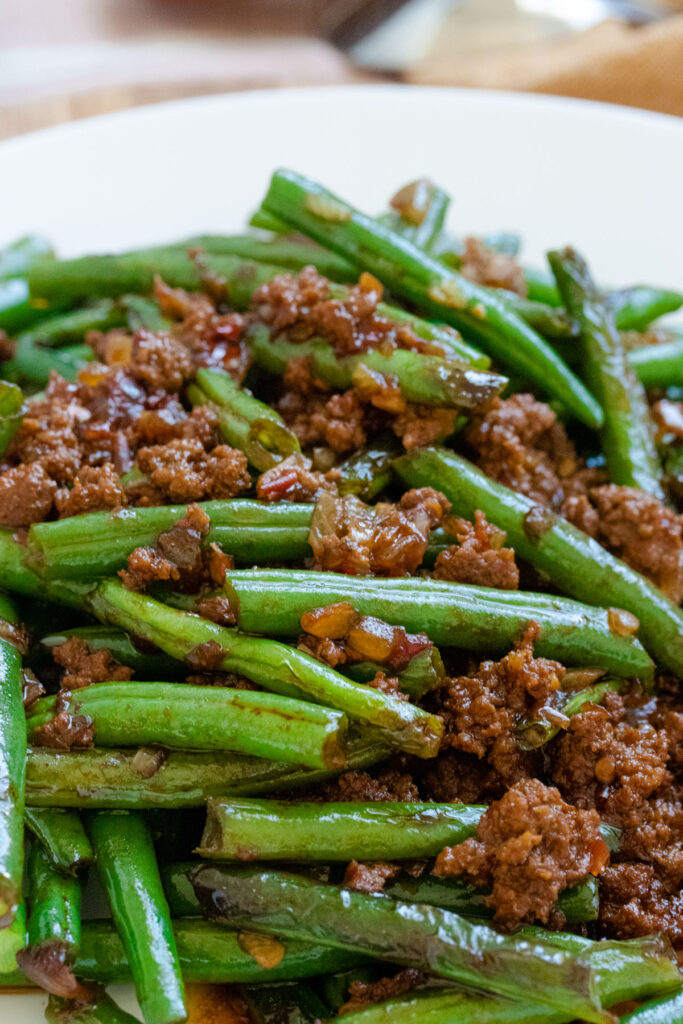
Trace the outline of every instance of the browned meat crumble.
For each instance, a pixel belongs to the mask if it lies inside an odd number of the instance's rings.
[[[567,497],[575,493],[583,493],[590,483],[602,483],[602,472],[589,469],[578,458],[573,445],[553,410],[529,394],[517,394],[507,399],[496,398],[483,410],[474,414],[465,438],[474,451],[478,467],[494,480],[524,494],[534,501],[560,512]]]
[[[491,805],[481,819],[477,828],[477,836],[445,850],[437,858],[436,873],[442,876],[463,876],[475,884],[492,890],[486,901],[495,911],[495,921],[507,928],[537,920],[547,923],[560,891],[584,878],[590,872],[599,873],[607,862],[609,851],[600,836],[600,817],[597,812],[573,807],[562,799],[557,789],[545,786],[539,779],[527,779],[513,785],[502,798]]]
[[[348,298],[342,299],[331,298],[331,285],[313,266],[304,268],[297,277],[290,274],[279,275],[259,289],[254,295],[252,308],[260,320],[269,325],[275,336],[286,329],[289,340],[302,342],[318,336],[330,342],[338,355],[342,356],[379,348],[385,351],[397,348],[425,349],[426,343],[413,332],[409,325],[392,321],[376,311],[382,296],[382,285],[368,273],[361,274],[359,283],[350,289]]]
[[[119,663],[108,649],[90,650],[85,640],[73,635],[51,650],[55,663],[63,669],[60,685],[63,690],[70,691],[83,688],[92,684],[109,681],[129,681],[134,673],[132,669]]]
[[[70,713],[62,709],[48,722],[34,729],[31,741],[34,746],[43,746],[66,751],[74,749],[84,749],[94,746],[94,728],[91,719],[84,715]]]
[[[204,510],[194,504],[188,506],[185,516],[176,522],[172,528],[158,536],[154,546],[136,548],[129,556],[126,569],[120,570],[118,574],[128,589],[143,590],[152,583],[169,580],[180,589],[191,593],[199,591],[206,582],[220,587],[225,579],[226,572],[234,566],[232,557],[227,555],[213,543],[205,547],[203,542],[210,529],[210,519]]]
[[[354,980],[349,987],[349,999],[339,1010],[339,1016],[363,1010],[369,1006],[399,997],[427,983],[428,977],[425,973],[413,968],[404,968],[392,977],[383,978],[376,982],[368,983]]]
[[[533,622],[522,639],[511,652],[498,662],[483,661],[474,675],[455,677],[449,680],[441,692],[440,711],[446,725],[442,749],[451,749],[486,760],[503,784],[512,785],[533,774],[534,758],[520,749],[515,733],[516,727],[524,718],[536,716],[547,703],[552,704],[554,695],[560,688],[565,669],[559,662],[533,656],[533,645],[540,628]]]
[[[381,768],[374,775],[364,771],[353,771],[343,774],[336,780],[323,786],[324,797],[328,801],[357,802],[361,801],[382,802],[392,801],[413,802],[419,800],[419,794],[411,775],[388,768]]]
[[[515,562],[514,549],[504,547],[506,533],[488,522],[483,512],[476,511],[474,524],[457,517],[449,517],[444,522],[444,529],[457,538],[457,542],[438,554],[433,575],[436,579],[507,590],[517,589],[519,584],[519,571]]]
[[[465,249],[461,269],[461,274],[477,284],[513,291],[522,296],[527,296],[527,287],[523,269],[514,257],[489,248],[479,239],[469,235],[465,241]]]
[[[591,489],[587,494],[569,498],[565,506],[565,516],[577,526],[593,537],[633,568],[649,578],[676,604],[683,600],[683,519],[653,496],[634,488],[612,485],[605,485]]]

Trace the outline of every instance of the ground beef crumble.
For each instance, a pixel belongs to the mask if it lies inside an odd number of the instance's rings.
[[[82,749],[94,746],[94,727],[91,719],[84,715],[70,713],[62,709],[49,721],[34,730],[31,739],[33,745],[68,751],[75,748]]]
[[[388,862],[361,863],[355,860],[347,866],[343,882],[344,886],[358,892],[369,893],[376,893],[382,891],[387,882],[392,881],[400,874],[402,866]]]
[[[347,802],[414,802],[419,800],[419,793],[411,775],[391,768],[381,768],[372,774],[366,771],[352,771],[344,773],[336,780],[323,786],[324,800],[332,802],[336,801]]]
[[[125,494],[118,475],[110,462],[98,467],[84,466],[78,471],[70,490],[65,489],[58,492],[55,497],[55,503],[60,519],[89,512],[110,510],[124,506],[126,502]]]
[[[421,563],[427,546],[429,531],[440,523],[450,507],[448,500],[439,492],[431,488],[422,488],[405,493],[398,504],[380,503],[370,508],[353,496],[337,498],[325,493],[319,498],[314,512],[309,539],[318,567],[326,571],[335,571],[355,575],[400,576],[415,570]]]
[[[606,868],[600,879],[600,922],[608,935],[618,939],[630,938],[661,932],[666,933],[677,947],[683,946],[683,895],[679,892],[671,893],[657,876],[652,864],[632,862],[615,864]]]
[[[664,505],[655,497],[635,488],[613,485],[592,488],[587,494],[570,497],[565,505],[564,514],[575,525],[593,537],[633,568],[649,578],[677,605],[683,598],[683,563],[681,556],[683,545],[683,518]]]
[[[108,681],[129,681],[134,674],[132,669],[119,663],[108,649],[104,648],[91,651],[86,642],[77,636],[72,636],[52,649],[52,656],[57,665],[64,669],[60,683],[61,689],[70,691],[83,688],[92,684]]]
[[[477,284],[513,291],[522,296],[527,296],[527,287],[523,269],[514,257],[487,247],[480,239],[470,236],[465,239],[465,251],[462,259],[461,272],[465,277]]]
[[[444,441],[454,432],[459,415],[459,410],[412,403],[408,403],[403,411],[399,412],[392,424],[392,429],[396,436],[400,438],[405,449],[409,450]]]
[[[95,353],[106,365],[117,369],[124,368],[133,380],[149,387],[177,393],[193,372],[192,359],[187,348],[168,334],[142,330],[131,333],[116,329],[103,334],[91,332],[87,339]]]
[[[332,394],[328,387],[311,376],[308,357],[299,357],[290,361],[283,381],[285,390],[277,403],[278,410],[289,427],[296,435],[304,448],[324,444],[337,454],[343,454],[361,447],[366,441],[368,432],[377,416],[362,402],[354,389]]]
[[[605,821],[622,829],[621,843],[613,864],[601,882],[600,922],[606,934],[620,938],[660,931],[668,933],[674,943],[682,943],[680,889],[683,882],[683,791],[672,780],[671,768],[676,766],[678,737],[677,722],[655,705],[654,721],[668,721],[672,732],[646,721],[650,701],[611,694],[602,708],[590,707],[573,718],[566,734],[554,742],[551,752],[552,777],[567,798],[580,807],[596,807]]]
[[[599,873],[607,862],[608,850],[600,835],[600,817],[596,811],[578,809],[564,802],[557,789],[546,786],[538,779],[528,779],[515,784],[504,796],[489,807],[477,826],[477,836],[445,850],[437,858],[435,873],[441,876],[463,876],[475,884],[492,889],[485,902],[495,910],[494,919],[506,929],[537,920],[547,924],[560,891],[584,878],[590,872]]]
[[[140,449],[138,453],[138,466],[143,473],[147,474],[152,485],[170,502],[184,502],[197,501],[207,498],[232,498],[248,489],[251,485],[246,456],[240,451],[221,444],[207,454],[201,442],[194,439],[178,439],[165,444]]]
[[[210,280],[210,275],[203,275],[207,288],[215,293],[213,298],[207,293],[189,293],[181,289],[171,289],[158,277],[155,282],[154,293],[163,314],[177,321],[171,328],[171,336],[182,344],[191,354],[195,366],[202,366],[223,369],[239,382],[243,380],[249,366],[250,358],[244,339],[245,318],[240,314],[233,312],[220,313],[215,306],[224,299],[225,288],[221,283]]]
[[[365,1009],[369,1006],[396,998],[424,985],[428,982],[428,975],[414,968],[404,968],[392,977],[383,978],[375,982],[369,982],[353,981],[349,987],[349,1000],[341,1006],[338,1012],[340,1016]]]
[[[211,524],[209,516],[198,505],[189,505],[185,516],[176,522],[172,528],[159,535],[154,546],[135,548],[128,559],[126,569],[120,570],[118,574],[128,589],[143,590],[152,583],[171,580],[181,590],[192,593],[198,592],[206,582],[219,586],[223,584],[226,572],[234,566],[233,559],[213,543],[206,547],[202,544],[210,529]]]
[[[474,451],[478,467],[491,478],[556,511],[561,511],[566,498],[575,493],[583,493],[589,484],[603,482],[600,471],[588,469],[578,458],[573,445],[553,410],[529,394],[518,394],[506,399],[495,398],[483,411],[474,414],[465,439]]]
[[[580,807],[597,807],[608,822],[623,826],[642,811],[643,801],[671,782],[671,776],[667,767],[669,744],[667,733],[648,724],[634,726],[625,722],[623,703],[617,694],[606,696],[605,707],[592,706],[572,718],[565,733],[555,741],[552,751],[552,778],[565,797]]]
[[[441,750],[453,750],[487,759],[489,765],[505,785],[512,785],[533,773],[534,759],[532,755],[521,750],[515,737],[516,726],[523,718],[536,716],[546,704],[551,704],[565,673],[565,668],[556,661],[533,657],[533,644],[539,633],[539,626],[532,622],[521,641],[500,662],[484,661],[473,675],[454,677],[449,680],[440,693],[440,713],[445,723],[445,734]]]
[[[57,490],[57,484],[50,477],[40,463],[29,463],[8,469],[0,475],[0,526],[28,526],[32,523],[46,519],[50,513]]]
[[[474,524],[458,517],[447,517],[443,524],[447,533],[455,535],[458,542],[438,554],[433,574],[436,579],[513,591],[519,587],[519,571],[515,562],[514,549],[504,547],[506,533],[488,522],[483,512],[476,510]]]
[[[410,325],[389,320],[376,311],[382,296],[382,285],[368,273],[361,274],[358,284],[349,289],[346,299],[331,298],[331,288],[328,280],[320,276],[314,266],[307,266],[296,276],[289,274],[279,275],[258,289],[253,298],[252,308],[260,320],[270,326],[274,336],[286,329],[289,340],[302,342],[317,336],[329,341],[338,355],[342,356],[379,348],[385,351],[397,348],[425,349],[426,343],[414,333]]]

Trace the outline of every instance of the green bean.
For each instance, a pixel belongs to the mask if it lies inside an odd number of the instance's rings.
[[[21,426],[26,409],[21,389],[14,384],[4,380],[0,380],[0,455],[3,454]]]
[[[598,293],[586,264],[575,251],[567,249],[562,252],[551,252],[548,257],[567,308],[579,320],[582,366],[587,382],[603,408],[604,416],[601,438],[609,477],[615,484],[640,488],[660,498],[664,496],[645,391],[629,368],[624,350],[613,319]]]
[[[0,280],[24,275],[31,267],[37,263],[54,258],[54,252],[51,242],[43,236],[37,235],[27,235],[16,240],[0,250]]]
[[[227,255],[277,266],[289,271],[298,271],[309,265],[315,266],[319,273],[335,282],[355,282],[357,273],[352,265],[328,250],[304,240],[276,238],[269,240],[247,235],[226,236],[214,235],[202,235],[190,239],[181,246],[185,248],[199,248],[205,253],[218,256]]]
[[[25,564],[27,553],[27,546],[19,540],[12,530],[0,529],[0,586],[15,593],[42,600],[47,599],[52,602],[69,607],[80,608],[82,604],[82,596],[90,587],[92,583],[83,583],[74,580],[64,581],[57,579],[44,580]]]
[[[417,707],[374,689],[356,684],[309,655],[275,641],[251,636],[214,624],[195,615],[174,610],[146,596],[126,590],[118,581],[103,581],[88,597],[88,607],[96,617],[111,624],[121,626],[152,642],[174,657],[191,662],[204,652],[211,652],[213,666],[242,675],[277,693],[323,704],[375,727],[387,743],[422,757],[432,757],[438,749],[443,729],[442,720]]]
[[[476,342],[503,365],[527,375],[553,396],[561,399],[570,411],[589,426],[598,427],[602,424],[602,410],[582,384],[543,340],[507,306],[505,299],[486,291],[432,258],[340,200],[315,183],[288,171],[274,173],[263,207],[375,275],[395,293],[411,301],[424,312],[438,317],[469,334]]]
[[[611,679],[605,680],[570,695],[563,706],[557,709],[566,719],[565,726],[572,717],[580,712],[587,703],[600,704],[608,692],[618,692],[623,688],[624,680]],[[520,722],[517,728],[517,741],[523,749],[536,749],[544,745],[556,736],[560,731],[562,727],[557,721],[552,722],[542,718]]]
[[[284,981],[310,977],[353,967],[366,961],[362,955],[329,948],[317,943],[299,942],[285,937],[279,940],[284,950],[282,960],[274,966],[265,969],[247,948],[242,947],[239,934],[205,921],[175,921],[173,927],[182,973],[187,982],[226,983],[255,983]],[[105,983],[130,982],[131,974],[124,946],[109,922],[84,922],[81,951],[76,963],[76,970],[80,976]]]
[[[674,312],[683,306],[683,294],[677,291],[646,285],[634,285],[629,287],[607,293],[606,300],[614,315],[618,329],[644,331],[653,321],[666,314]],[[550,306],[561,306],[562,300],[555,281],[551,275],[545,271],[524,268],[529,300],[541,302]]]
[[[431,350],[437,345],[444,357],[481,370],[487,370],[491,364],[491,359],[463,339],[459,332],[451,326],[423,319],[400,307],[380,302],[377,307],[377,314],[387,319],[407,326],[422,340],[428,342]],[[332,288],[333,297],[344,298],[347,293],[338,288]]]
[[[84,1003],[64,1000],[54,996],[50,997],[46,1011],[46,1019],[49,1024],[138,1024],[138,1019],[132,1016],[120,1008],[105,992],[96,994],[94,1003],[82,1004]]]
[[[538,301],[552,307],[558,307],[562,305],[562,300],[559,294],[554,277],[549,271],[535,268],[524,267],[524,275],[527,287],[528,298],[533,301]]]
[[[125,566],[127,558],[136,547],[153,545],[159,534],[170,529],[188,511],[185,505],[168,506],[90,513],[53,522],[34,524],[29,531],[28,554],[31,568],[44,577],[63,579],[90,579],[115,572]],[[205,543],[215,542],[246,564],[276,559],[299,561],[310,553],[308,538],[312,509],[310,505],[289,503],[265,504],[249,499],[202,502],[198,505],[210,518],[212,524]],[[7,561],[18,575],[22,569],[16,568],[17,552],[7,550]],[[0,583],[4,580],[4,560],[0,538]],[[9,589],[15,589],[11,582],[6,582]]]
[[[18,611],[10,597],[5,594],[0,592],[0,622],[3,621],[11,626],[15,626],[19,624],[19,615]]]
[[[149,829],[143,816],[138,813],[97,811],[90,816],[89,826],[99,872],[111,906],[112,914],[130,966],[139,1002],[146,1024],[169,1024],[186,1020],[182,975],[167,903],[164,896]]]
[[[493,910],[487,903],[488,891],[459,879],[442,879],[428,874],[417,880],[405,875],[386,887],[383,894],[406,903],[421,903],[452,911],[470,919],[482,921],[493,916]],[[192,869],[198,866],[198,860],[164,864],[161,871],[164,888],[173,915],[178,917],[196,916],[201,913],[200,905],[189,878]],[[597,920],[599,904],[598,883],[596,878],[589,876],[584,880],[560,893],[555,909],[564,914],[568,924]]]
[[[16,956],[25,945],[26,941],[26,909],[23,901],[18,904],[12,923],[0,930],[0,986],[5,982],[5,976],[15,973],[17,965]]]
[[[338,356],[328,342],[320,337],[304,342],[289,341],[284,335],[272,340],[270,327],[254,322],[246,331],[246,341],[257,365],[270,373],[283,375],[291,359],[305,357],[310,361],[311,372],[334,388],[342,390],[363,382],[368,370],[382,375],[389,379],[395,378],[405,399],[416,403],[461,408],[474,408],[489,401],[499,393],[507,382],[505,377],[492,373],[458,365],[454,360],[428,355],[409,349],[395,349],[386,354],[378,348],[347,356]]]
[[[574,954],[560,951],[537,939],[532,941],[514,936],[501,936],[486,926],[473,924],[453,913],[419,904],[409,904],[320,884],[301,876],[254,867],[223,866],[199,866],[190,877],[204,913],[211,919],[264,932],[304,939],[315,935],[316,941],[432,972],[454,981],[522,1001],[527,1005],[540,1003],[548,1010],[563,1008],[591,1021],[607,1021],[592,995],[592,971]]]
[[[75,875],[93,862],[93,850],[80,816],[76,812],[55,808],[44,808],[26,807],[24,815],[25,824],[39,841],[54,866],[65,873]]]
[[[47,384],[53,370],[69,380],[75,379],[79,371],[85,363],[94,359],[94,354],[90,346],[71,342],[80,342],[89,330],[107,330],[125,323],[122,309],[109,299],[103,299],[86,308],[56,315],[19,334],[16,340],[16,351],[12,360],[5,364],[4,372],[32,385],[41,387]]]
[[[391,462],[400,452],[400,446],[394,437],[388,436],[370,442],[364,447],[350,455],[335,468],[340,474],[337,483],[339,493],[343,495],[352,494],[364,501],[370,502],[389,485],[393,477]]]
[[[273,694],[218,687],[193,686],[181,683],[127,682],[103,682],[55,697],[46,697],[36,702],[26,723],[30,734],[52,720],[58,710],[86,715],[92,722],[95,744],[106,747],[159,745],[171,749],[232,751],[314,768],[341,769],[346,765],[344,739],[347,723],[344,715],[316,705]]]
[[[676,498],[680,499],[683,494],[683,446],[677,444],[664,447],[662,456],[664,471],[667,487]]]
[[[317,1024],[326,1013],[327,1008],[311,986],[305,983],[288,984],[277,985],[261,985],[243,988],[241,992],[249,1011],[253,1024]]]
[[[160,864],[160,872],[165,893],[173,918],[194,917],[201,916],[201,909],[189,877],[191,870],[200,863],[197,859],[189,861],[167,862]]]
[[[622,1024],[683,1024],[683,991],[647,1003],[630,1013],[620,1018]]]
[[[179,677],[185,675],[184,666],[174,659],[153,648],[147,649],[136,646],[130,634],[114,628],[96,625],[78,627],[60,632],[55,632],[41,638],[39,642],[41,647],[51,651],[73,638],[81,639],[86,645],[90,653],[104,650],[109,651],[117,661],[134,669],[136,675],[154,679]]]
[[[648,389],[683,386],[683,336],[679,336],[674,332],[668,332],[671,339],[653,344],[644,344],[626,351],[626,358],[630,368],[643,386]],[[561,353],[565,359],[574,361],[577,354],[576,345],[570,350],[563,348]]]
[[[18,336],[17,341],[19,349],[24,340],[40,347],[57,350],[71,343],[82,341],[87,332],[91,330],[104,330],[125,325],[125,317],[120,305],[110,299],[104,298],[88,304],[84,308],[61,313],[43,321],[33,329]]]
[[[423,650],[413,657],[406,668],[395,674],[399,682],[399,689],[415,700],[419,700],[427,693],[444,683],[446,672],[441,655],[437,648],[431,647]],[[365,661],[344,665],[344,672],[356,681],[364,683],[372,682],[378,672],[386,672],[386,665]]]
[[[239,257],[204,254],[200,262],[194,261],[183,248],[161,248],[120,255],[89,256],[76,259],[42,264],[29,270],[28,277],[31,299],[71,305],[86,301],[94,295],[114,298],[128,294],[152,294],[155,276],[160,275],[167,285],[193,290],[201,290],[205,273],[224,280],[231,304],[236,308],[247,309],[254,290],[282,272],[282,268],[243,259]]]
[[[242,935],[202,920],[179,920],[172,923],[183,976],[186,982],[226,984],[277,982],[311,977],[354,968],[368,961],[364,956],[320,945],[283,938],[279,941],[283,951],[282,959],[274,967],[264,968],[256,957],[242,944]],[[111,921],[83,921],[80,951],[75,961],[75,973],[87,980],[105,984],[130,983],[132,975],[124,946]],[[31,985],[20,971],[0,975],[0,988]]]
[[[133,294],[123,296],[119,303],[124,313],[127,326],[133,330],[145,330],[155,332],[162,332],[169,329],[172,322],[162,314],[157,302],[140,295]]]
[[[652,345],[646,345],[630,350],[627,355],[628,362],[645,388],[664,388],[674,385],[683,386],[683,337],[675,337],[671,340]]]
[[[34,843],[29,854],[27,865],[28,898],[30,909],[28,920],[28,944],[17,956],[17,961],[24,974],[47,991],[66,998],[88,999],[88,991],[73,977],[73,964],[81,936],[81,904],[82,890],[80,880],[58,871],[40,843]]]
[[[232,798],[228,800],[212,800],[208,802],[206,824],[198,854],[203,857],[222,860],[277,860],[298,862],[359,861],[418,859],[436,856],[445,846],[455,845],[475,834],[482,808],[455,804],[387,803],[314,803]]]
[[[52,314],[49,304],[44,301],[34,301],[30,296],[28,282],[22,277],[17,277],[4,280],[0,280],[0,328],[11,335],[30,328]]]
[[[560,590],[600,606],[625,609],[639,620],[639,636],[648,652],[677,675],[683,675],[683,613],[655,585],[608,552],[581,530],[520,494],[493,481],[466,460],[445,449],[425,448],[408,454],[395,461],[394,465],[401,479],[410,487],[429,486],[438,487],[452,502],[455,515],[472,517],[477,509],[482,510],[490,521],[506,531],[508,542],[520,557],[545,572]],[[617,632],[631,627],[612,611],[609,618]]]
[[[0,735],[2,739],[0,746],[0,884],[0,929],[7,929],[13,922],[22,898],[23,846],[23,824],[25,789],[25,768],[26,726],[23,705],[23,684],[21,656],[16,647],[8,640],[0,637]]]
[[[572,1019],[571,1009],[561,1008],[553,1010],[527,1002],[517,1002],[478,995],[469,995],[453,989],[425,989],[345,1015],[345,1024],[420,1024],[565,1024]],[[623,942],[599,942],[588,944],[584,953],[595,975],[595,990],[603,1006],[609,1006],[630,1000],[646,998],[651,994],[669,991],[680,982],[675,979],[671,961],[657,938],[648,938]],[[621,1019],[623,1024],[678,1024],[683,1017],[660,1015],[639,1017],[638,1012]],[[682,1003],[679,996],[659,1001],[662,1006],[668,1006],[675,1014]]]
[[[503,295],[509,305],[520,318],[546,338],[564,340],[576,339],[578,332],[578,323],[565,310],[534,300],[519,296],[515,293],[503,290]]]
[[[268,470],[287,455],[301,451],[298,438],[285,424],[277,411],[257,399],[246,389],[239,386],[227,372],[201,368],[197,371],[195,384],[189,385],[188,396],[194,406],[210,405],[216,413],[223,439],[230,445],[243,451],[253,466],[260,471]]]
[[[624,289],[610,292],[606,298],[607,303],[614,313],[617,328],[624,331],[629,330],[644,331],[653,321],[666,314],[674,312],[683,307],[683,293],[645,285],[636,285]]]
[[[40,748],[29,748],[27,760],[27,801],[31,807],[109,809],[184,808],[204,806],[209,797],[260,795],[292,790],[335,778],[338,773],[330,770],[315,770],[238,754],[171,752],[164,754],[151,750],[119,750],[91,749],[69,752]],[[388,751],[370,738],[350,740],[347,755],[350,768],[362,770],[384,759]]]
[[[287,235],[291,233],[290,227],[282,220],[260,209],[256,209],[251,215],[248,224],[251,227],[270,232],[276,235]]]
[[[652,663],[635,638],[614,633],[608,612],[550,595],[496,590],[422,578],[386,579],[352,577],[342,574],[283,570],[257,569],[228,571],[224,587],[240,628],[248,632],[265,632],[271,636],[292,637],[299,635],[302,614],[315,608],[347,600],[361,614],[372,615],[394,625],[402,625],[410,632],[424,631],[436,645],[459,647],[491,656],[503,656],[532,620],[542,628],[535,645],[538,653],[570,665],[601,667],[618,676],[652,678]],[[425,449],[397,460],[405,479],[408,469],[429,459],[436,464],[435,449]],[[574,592],[583,594],[582,579]],[[458,485],[448,482],[452,492]]]
[[[32,334],[26,333],[18,336],[15,357],[4,365],[4,371],[7,375],[31,387],[42,387],[46,386],[53,371],[68,381],[75,381],[86,364],[95,358],[93,350],[86,344],[68,345],[58,349],[43,348],[36,343]]]

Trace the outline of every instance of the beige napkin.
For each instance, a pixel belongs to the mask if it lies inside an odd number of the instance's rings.
[[[409,76],[412,81],[424,84],[438,84],[527,91],[571,96],[639,107],[683,116],[683,15],[676,15],[662,21],[637,28],[610,19],[582,33],[505,51],[497,50],[491,54],[454,58],[453,49],[454,38],[446,22],[429,56]]]

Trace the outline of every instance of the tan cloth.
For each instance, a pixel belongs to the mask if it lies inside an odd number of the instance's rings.
[[[639,28],[630,27],[620,22],[609,20],[577,35],[501,52],[455,59],[449,47],[448,25],[444,26],[433,51],[410,76],[413,82],[528,91],[577,97],[633,106],[683,116],[683,14]]]

